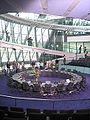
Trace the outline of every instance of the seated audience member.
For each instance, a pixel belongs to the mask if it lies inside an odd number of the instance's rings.
[[[40,68],[41,70],[44,69],[44,63],[40,61]]]
[[[35,62],[35,67],[41,68],[40,67],[40,62],[36,61],[38,62]]]
[[[47,70],[48,68],[48,63],[46,62],[44,62],[44,69]]]
[[[55,64],[55,69],[58,70],[59,62],[60,61],[56,59]]]
[[[17,68],[18,70],[22,69],[22,71],[26,70],[24,62],[20,63],[22,64],[17,63]]]
[[[6,75],[7,75],[7,68],[4,64],[2,67],[2,73]]]

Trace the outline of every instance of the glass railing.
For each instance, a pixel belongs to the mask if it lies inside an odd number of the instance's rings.
[[[90,108],[90,99],[77,99],[79,98],[75,99],[66,99],[68,100],[62,99],[64,100],[60,99],[44,99],[32,98],[16,97],[4,95],[0,95],[0,105],[7,106],[11,106],[9,107],[13,106],[25,108],[32,108],[44,110],[42,109],[48,109],[55,110],[53,109],[58,110],[72,109],[76,110],[74,109],[79,109]]]

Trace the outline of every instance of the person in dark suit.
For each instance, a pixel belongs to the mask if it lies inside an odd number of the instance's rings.
[[[63,58],[64,56],[63,61],[64,66],[66,63],[66,58],[64,54]]]
[[[81,54],[82,49],[82,45],[80,45],[79,50],[79,54]]]
[[[10,64],[9,60],[6,64],[7,68],[7,73],[10,73]]]
[[[84,53],[88,52],[87,51],[86,47],[84,47]]]

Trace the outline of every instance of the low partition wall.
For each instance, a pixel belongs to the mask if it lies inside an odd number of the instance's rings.
[[[13,105],[13,107],[16,106],[16,107],[29,108],[39,109],[43,110],[44,109],[59,110],[63,110],[74,109],[74,110],[79,109],[85,109],[90,108],[90,99],[80,99],[68,100],[64,100],[56,99],[58,100],[52,99],[45,99],[31,98],[17,97],[2,95],[0,95],[0,105],[12,107]]]

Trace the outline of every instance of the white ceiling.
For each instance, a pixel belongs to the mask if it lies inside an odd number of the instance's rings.
[[[89,20],[90,22],[90,0],[0,0],[0,13],[13,12],[28,12],[37,13],[39,14],[44,13],[54,15],[69,17],[84,19]]]

